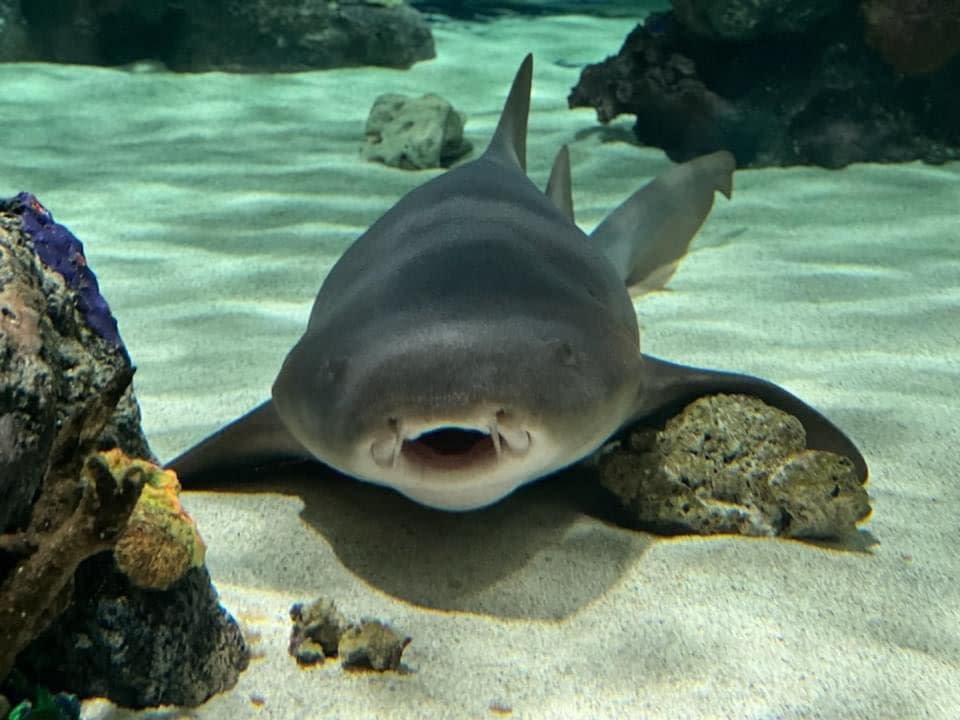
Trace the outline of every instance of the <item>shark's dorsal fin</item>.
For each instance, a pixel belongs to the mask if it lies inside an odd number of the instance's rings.
[[[555,158],[547,184],[545,193],[555,205],[571,222],[575,222],[574,208],[572,194],[572,184],[568,146],[564,144],[558,152]]]
[[[484,154],[493,159],[515,165],[526,172],[526,140],[532,79],[533,61],[532,54],[528,54],[518,69],[502,112],[494,135]]]

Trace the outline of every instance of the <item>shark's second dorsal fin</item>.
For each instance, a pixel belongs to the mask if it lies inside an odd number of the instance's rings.
[[[571,222],[575,222],[574,209],[572,195],[572,184],[568,145],[563,145],[556,155],[546,187],[545,193],[555,205]]]
[[[518,166],[521,170],[526,171],[526,140],[532,79],[533,59],[531,53],[524,58],[516,74],[493,137],[484,154],[500,161],[505,161]]]

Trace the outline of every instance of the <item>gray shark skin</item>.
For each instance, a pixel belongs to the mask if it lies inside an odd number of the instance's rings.
[[[677,365],[640,353],[639,331],[630,293],[663,287],[711,208],[716,191],[731,196],[734,159],[722,151],[673,167],[632,195],[587,236],[575,225],[567,148],[558,153],[545,193],[525,176],[525,148],[533,58],[527,55],[516,75],[493,139],[482,156],[412,190],[383,215],[344,253],[321,285],[304,335],[287,355],[269,400],[169,462],[189,489],[192,479],[287,460],[316,459],[350,476],[392,488],[419,503],[444,510],[466,511],[494,503],[520,486],[585,458],[625,425],[718,391],[751,394],[798,417],[807,430],[809,446],[851,457],[864,481],[867,465],[853,443],[825,417],[786,390],[759,378]]]

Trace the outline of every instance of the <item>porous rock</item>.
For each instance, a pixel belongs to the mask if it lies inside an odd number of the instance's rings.
[[[301,665],[310,665],[322,662],[325,658],[338,656],[340,638],[347,627],[346,619],[337,609],[334,602],[326,598],[320,598],[308,605],[297,603],[290,608],[290,617],[293,623],[288,651]]]
[[[363,152],[365,159],[404,169],[419,169],[445,167],[471,150],[471,144],[463,138],[465,115],[455,110],[448,101],[434,94],[413,98],[397,94],[383,94],[376,99],[366,122],[366,141]]]
[[[807,450],[804,429],[797,419],[752,397],[740,395],[719,395],[700,398],[666,423],[665,429],[635,428],[624,445],[603,455],[600,460],[601,483],[625,504],[638,526],[658,531],[706,534],[731,533],[760,536],[778,535],[801,538],[841,538],[855,529],[856,524],[870,513],[869,499],[849,459],[828,452]]]
[[[139,424],[139,411],[131,389],[133,368],[79,243],[33,196],[23,194],[0,204],[0,560],[0,676],[5,676],[16,654],[20,669],[50,686],[84,695],[102,695],[126,705],[195,704],[233,684],[249,658],[237,625],[218,604],[205,567],[191,570],[165,593],[138,589],[117,569],[111,551],[139,497],[145,473],[135,462],[111,470],[100,450],[117,447],[128,455],[153,459]]]
[[[34,250],[33,242],[23,228],[24,213],[33,211],[14,201],[0,204],[0,533],[26,527],[30,509],[48,465],[48,459],[58,432],[70,427],[69,419],[80,416],[92,400],[101,396],[115,375],[131,365],[125,349],[92,329],[81,309],[77,291],[70,287],[71,278],[46,265]],[[100,448],[119,447],[130,455],[154,459],[140,427],[140,412],[131,388],[126,390],[97,442]]]
[[[19,666],[54,689],[67,689],[83,697],[102,696],[124,706],[143,707],[165,704],[195,706],[233,685],[249,660],[249,651],[237,624],[221,606],[205,567],[192,569],[165,593],[137,588],[114,568],[112,556],[106,552],[89,559],[77,575],[74,603],[21,657]]]
[[[360,624],[351,626],[340,638],[339,651],[343,667],[347,669],[370,669],[380,672],[400,669],[402,653],[411,640],[386,624],[375,620],[363,620]]]
[[[326,658],[339,657],[343,668],[347,670],[373,670],[379,672],[400,670],[402,653],[411,640],[387,624],[375,619],[364,619],[357,623],[348,623],[331,599],[322,597],[307,605],[298,603],[291,607],[290,616],[293,623],[288,650],[301,666],[311,665],[323,662]]]
[[[841,3],[838,9],[799,32],[768,33],[741,40],[708,38],[687,27],[674,13],[654,13],[630,33],[617,55],[585,68],[567,100],[571,107],[594,107],[602,124],[623,113],[635,115],[633,132],[640,143],[661,148],[677,163],[723,148],[734,153],[739,167],[809,164],[838,168],[856,162],[905,162],[917,159],[938,164],[960,157],[960,56],[960,1],[935,0],[935,4],[952,4],[954,20],[944,12],[942,24],[924,25],[908,10],[909,0],[890,0],[900,13],[883,15],[885,24],[873,22],[868,31],[857,3]],[[925,72],[909,74],[909,70],[919,68]]]

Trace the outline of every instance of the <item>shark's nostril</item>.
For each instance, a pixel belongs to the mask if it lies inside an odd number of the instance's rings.
[[[401,431],[400,422],[395,418],[389,418],[387,422],[389,433],[382,436],[373,441],[370,449],[371,455],[376,463],[380,466],[386,468],[393,467],[399,449],[401,445]]]

